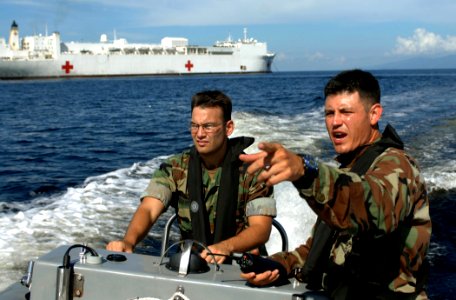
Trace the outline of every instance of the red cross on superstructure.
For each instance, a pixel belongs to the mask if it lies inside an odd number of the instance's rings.
[[[64,63],[66,64],[61,66],[62,70],[65,70],[65,73],[68,74],[71,72],[69,71],[75,67],[69,63],[71,62],[67,61]]]
[[[194,66],[189,59],[187,62],[187,64],[185,64],[185,66],[190,73],[191,70]]]

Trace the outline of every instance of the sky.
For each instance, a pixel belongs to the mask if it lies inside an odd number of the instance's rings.
[[[98,41],[103,32],[110,37],[125,38],[132,43],[159,43],[164,36],[186,37],[192,45],[209,46],[230,36],[234,39],[243,38],[243,31],[246,27],[248,36],[267,43],[269,51],[276,54],[273,65],[273,71],[294,71],[339,70],[351,68],[374,69],[379,66],[413,58],[436,58],[456,55],[456,0],[257,0],[57,0],[0,0],[0,38],[8,38],[11,25],[14,19],[19,26],[20,36],[60,32],[62,41]]]

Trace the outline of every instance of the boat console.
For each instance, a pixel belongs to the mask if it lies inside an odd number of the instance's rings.
[[[320,296],[308,293],[304,284],[292,279],[278,286],[264,287],[253,287],[240,277],[240,268],[235,259],[232,265],[208,265],[194,250],[194,242],[186,240],[181,250],[170,257],[114,252],[110,252],[103,249],[93,249],[84,245],[60,246],[30,263],[27,274],[22,280],[22,284],[28,287],[29,291],[22,286],[22,291],[26,290],[28,299],[37,300],[102,299],[142,300],[165,299],[181,300],[194,299],[259,299],[263,300],[292,299],[327,299]],[[24,299],[24,292],[21,297],[16,299]]]

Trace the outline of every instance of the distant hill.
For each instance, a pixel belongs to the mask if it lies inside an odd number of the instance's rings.
[[[384,64],[378,65],[371,67],[374,69],[443,69],[456,69],[456,55],[448,55],[450,56],[434,57],[416,57],[404,60],[397,61]]]

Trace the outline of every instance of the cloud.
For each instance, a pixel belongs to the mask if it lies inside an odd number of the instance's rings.
[[[325,55],[323,53],[319,52],[315,52],[315,53],[308,55],[307,56],[307,60],[312,61],[319,61],[325,59]]]
[[[449,36],[443,37],[435,33],[429,32],[423,28],[417,28],[414,32],[413,36],[406,38],[402,37],[398,37],[396,41],[396,46],[393,52],[394,54],[403,55],[428,54],[447,53],[456,53],[456,36]]]

